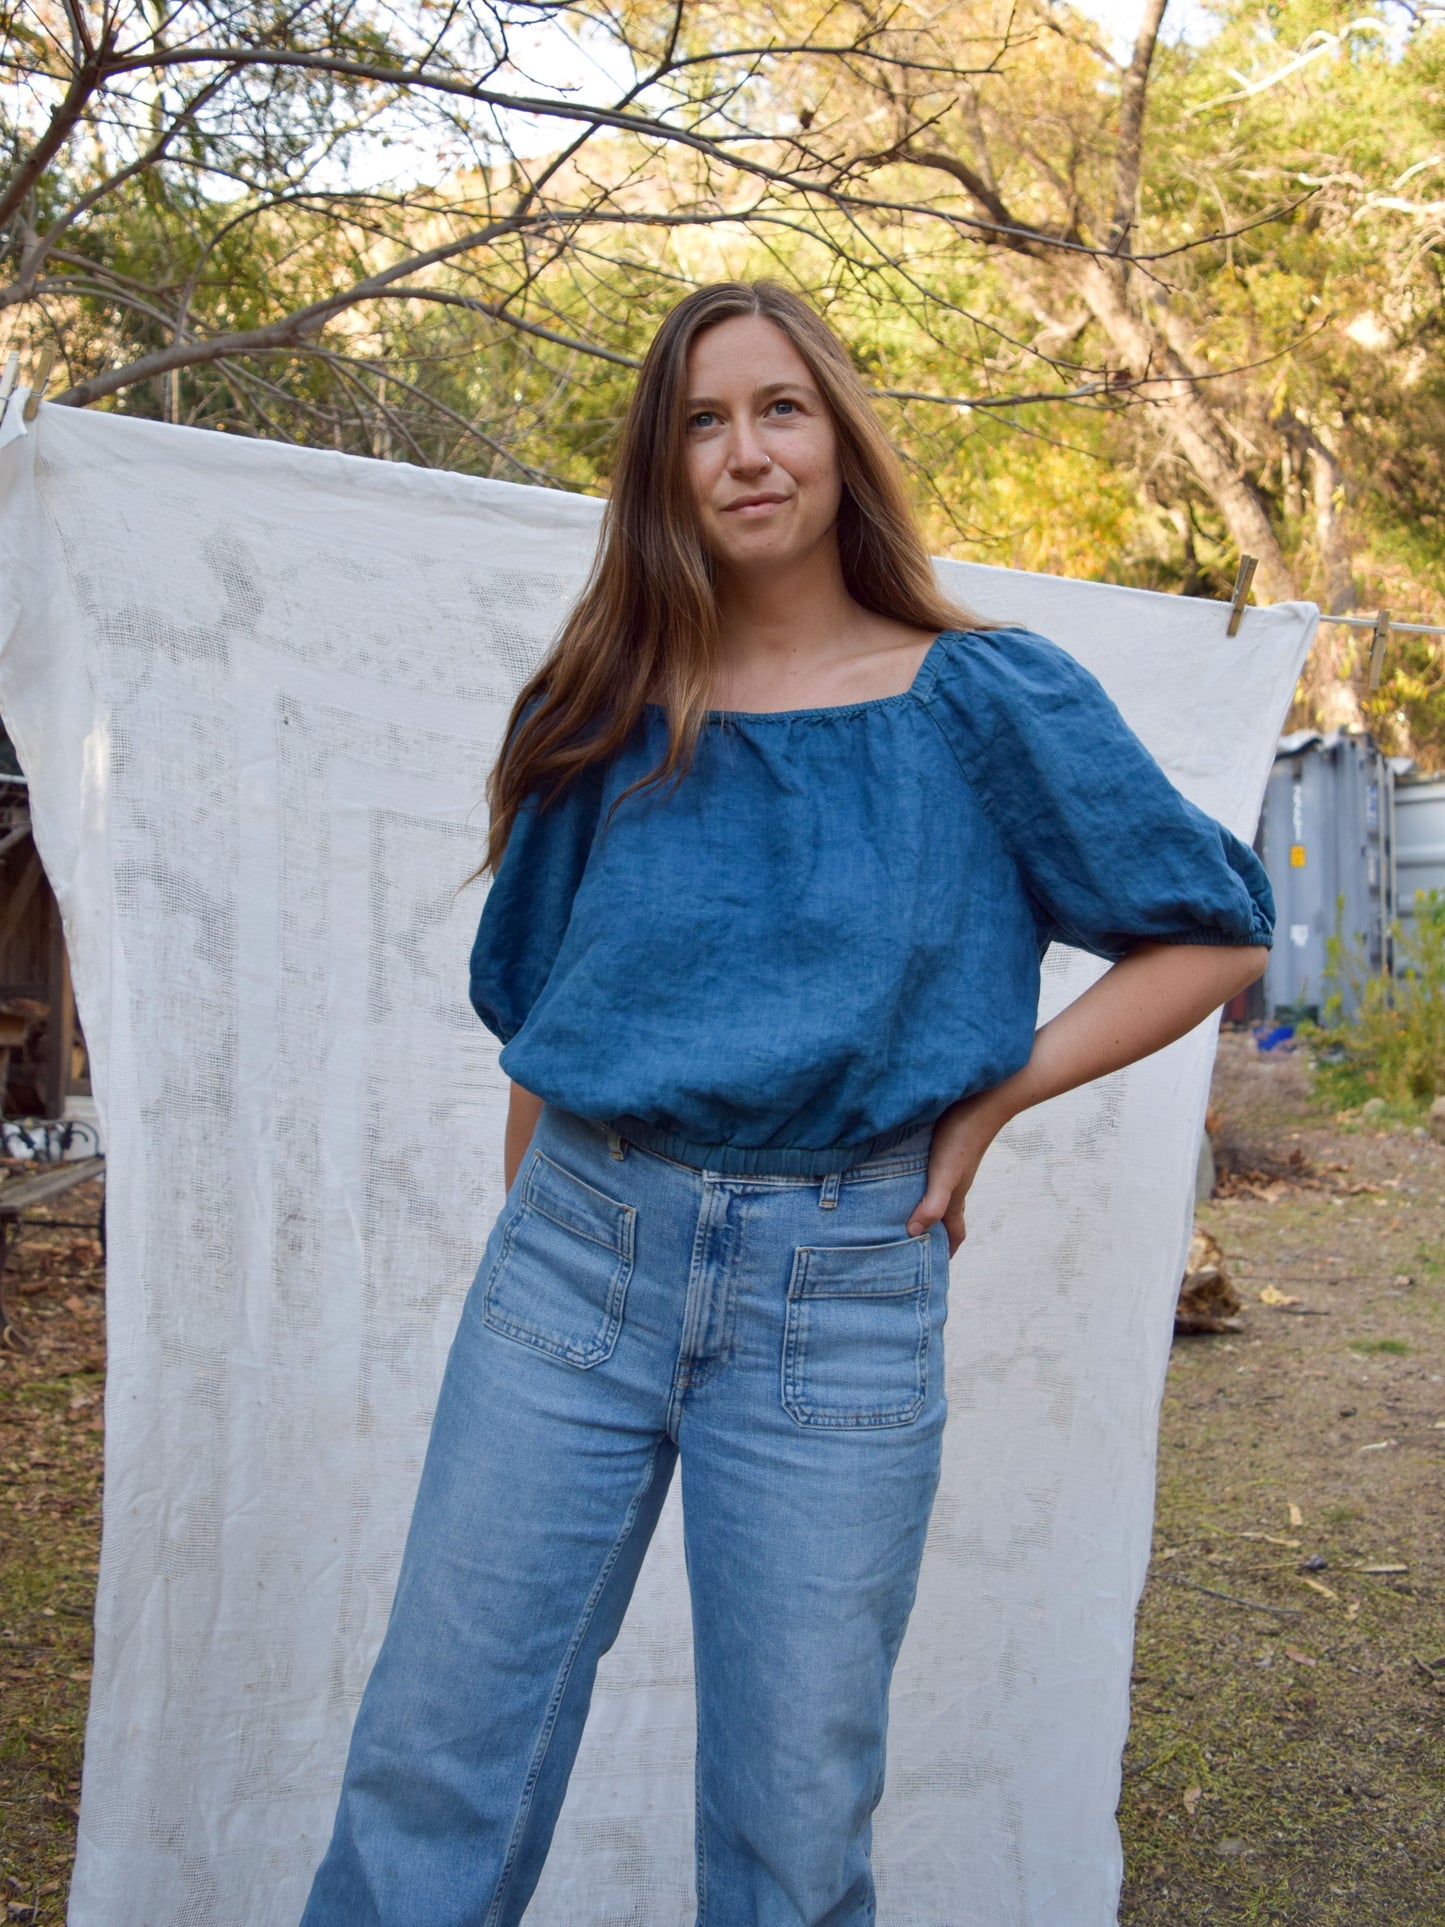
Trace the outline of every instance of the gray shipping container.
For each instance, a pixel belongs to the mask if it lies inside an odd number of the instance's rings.
[[[1355,939],[1364,969],[1371,974],[1393,968],[1388,926],[1395,913],[1393,769],[1367,733],[1301,731],[1282,739],[1267,787],[1256,844],[1275,892],[1277,918],[1275,940],[1264,978],[1265,1008],[1270,1021],[1306,1013],[1323,1020],[1325,996],[1338,988],[1348,1016],[1356,1002],[1348,982],[1326,982],[1326,940],[1335,932],[1337,897],[1344,897],[1342,931],[1348,944]]]
[[[1445,778],[1416,776],[1397,774],[1394,787],[1394,837],[1397,916],[1404,939],[1414,924],[1414,893],[1419,890],[1445,890]]]

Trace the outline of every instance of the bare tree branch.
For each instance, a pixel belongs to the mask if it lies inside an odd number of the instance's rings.
[[[1168,0],[1146,0],[1144,15],[1139,28],[1130,64],[1123,77],[1120,100],[1116,157],[1116,193],[1110,245],[1114,253],[1129,253],[1129,236],[1136,220],[1142,153],[1142,137],[1150,70]]]
[[[112,370],[76,384],[55,398],[74,407],[86,405],[127,385],[179,368],[283,347],[302,348],[332,317],[368,298],[382,293],[402,276],[481,247],[522,229],[528,217],[521,213],[414,256],[323,299],[306,304],[264,326],[206,339],[182,339],[137,361],[128,369]]]
[[[420,301],[453,307],[484,315],[513,329],[576,353],[629,368],[640,367],[640,359],[592,342],[565,335],[509,311],[504,303],[487,301],[448,290],[422,287],[394,286],[382,291],[382,298]]]
[[[237,72],[230,68],[203,87],[153,143],[126,166],[111,173],[79,197],[56,218],[52,225],[25,250],[15,282],[0,290],[0,309],[25,300],[49,253],[68,230],[96,204],[160,162],[178,136],[194,124],[197,115]]]
[[[56,108],[44,133],[21,162],[8,184],[0,193],[0,228],[7,224],[78,125],[87,105],[105,76],[105,52],[103,48],[93,54],[88,54],[74,70],[64,96]]]

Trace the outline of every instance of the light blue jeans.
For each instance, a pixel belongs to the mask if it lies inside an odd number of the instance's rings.
[[[489,1237],[447,1363],[387,1631],[358,1711],[330,1847],[316,1876],[301,1927],[509,1927],[522,1919],[541,1872],[579,1743],[598,1662],[614,1640],[679,1456],[697,1681],[697,1923],[706,1927],[858,1927],[875,1919],[870,1820],[883,1789],[888,1686],[913,1599],[940,1459],[948,1250],[944,1226],[910,1238],[905,1221],[923,1193],[931,1126],[886,1153],[826,1178],[726,1175],[675,1162],[548,1103]]]

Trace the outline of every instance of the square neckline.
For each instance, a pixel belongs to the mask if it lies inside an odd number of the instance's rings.
[[[922,698],[932,680],[941,646],[945,639],[965,632],[946,628],[935,634],[919,663],[913,679],[905,690],[886,696],[862,699],[848,703],[767,711],[751,711],[735,709],[710,709],[704,712],[704,722],[763,722],[801,720],[846,715],[904,705]],[[644,709],[666,716],[666,705],[648,700]]]

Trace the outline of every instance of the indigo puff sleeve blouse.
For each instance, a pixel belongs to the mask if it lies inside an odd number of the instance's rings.
[[[709,711],[692,768],[673,792],[630,796],[603,830],[611,799],[654,765],[667,747],[666,711],[650,704],[623,748],[545,810],[523,806],[484,905],[471,958],[470,1001],[502,1043],[501,1068],[527,1090],[674,1158],[724,1172],[819,1176],[889,1148],[962,1096],[998,1083],[1029,1061],[1045,950],[1055,940],[1115,962],[1138,940],[1269,946],[1276,913],[1268,879],[1254,851],[1175,789],[1094,675],[1057,644],[1022,628],[940,633],[906,693],[861,702],[778,712]]]

